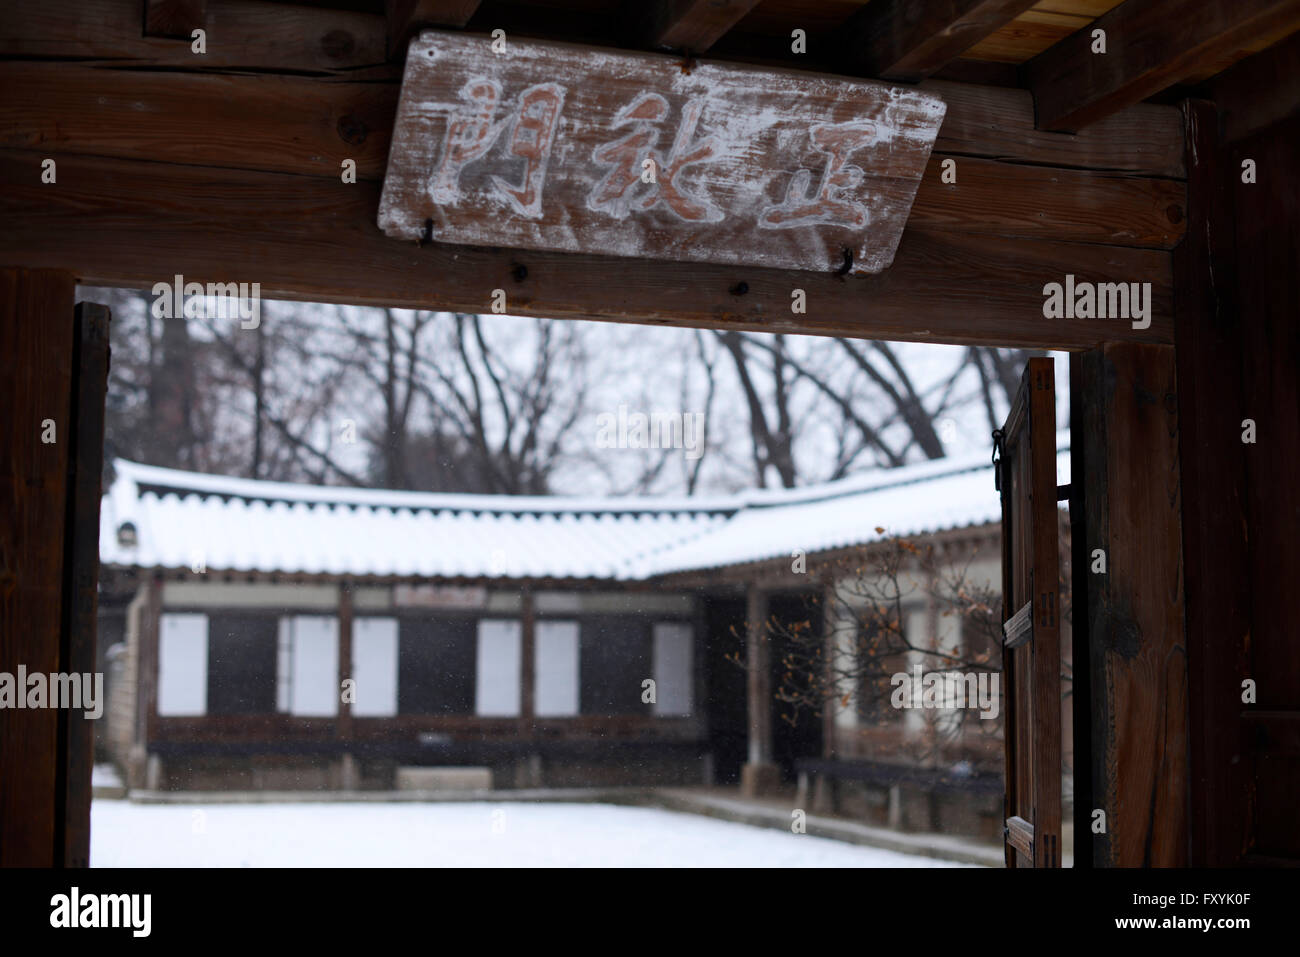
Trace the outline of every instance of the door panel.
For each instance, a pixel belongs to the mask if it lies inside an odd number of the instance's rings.
[[[1006,759],[1005,850],[1007,867],[1059,867],[1061,819],[1061,742],[1058,520],[1056,474],[1054,368],[1051,358],[1030,359],[1005,425],[998,435],[1000,457],[997,469],[1002,504],[1004,630],[1003,667],[1005,710],[1004,739]]]

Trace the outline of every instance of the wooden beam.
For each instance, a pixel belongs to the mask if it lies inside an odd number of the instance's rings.
[[[396,85],[321,81],[307,78],[163,74],[40,63],[0,63],[0,111],[11,120],[0,134],[0,147],[38,148],[56,156],[65,152],[124,158],[146,156],[157,161],[314,175],[338,180],[343,159],[353,159],[359,179],[377,181],[383,178],[397,94]],[[910,224],[960,232],[1171,249],[1184,233],[1184,186],[1176,180],[1026,163],[1011,163],[969,155],[981,151],[997,155],[1002,142],[977,140],[980,118],[1003,123],[1015,115],[1013,100],[996,109],[999,90],[990,99],[940,85],[936,92],[954,101],[957,127],[939,135],[948,151],[931,156],[911,214]],[[956,183],[944,183],[943,163],[955,161]],[[1059,157],[1029,146],[1024,152],[1046,160]],[[165,132],[160,132],[159,115],[169,117]],[[1022,122],[1030,124],[1026,99]]]
[[[634,12],[635,29],[641,46],[682,50],[697,54],[706,51],[718,40],[758,5],[758,0],[652,0],[648,4],[643,0],[635,0],[627,6]]]
[[[1023,74],[1034,96],[1039,128],[1075,132],[1122,108],[1139,102],[1195,72],[1204,62],[1275,33],[1292,23],[1300,28],[1300,0],[1128,0],[1023,65]],[[1093,53],[1095,30],[1105,31],[1106,53]]]
[[[205,18],[205,0],[145,0],[143,35],[147,37],[168,38],[190,40],[194,30],[204,28]]]
[[[207,35],[207,53],[194,55],[189,44],[142,34],[140,0],[44,0],[39,4],[0,3],[0,56],[11,58],[48,58],[93,60],[113,65],[164,66],[186,71],[263,69],[284,72],[330,73],[380,65],[396,80],[396,68],[385,64],[386,22],[380,15],[252,0],[206,0],[204,25]]]
[[[385,0],[387,49],[390,60],[404,57],[406,48],[412,38],[421,28],[434,27],[464,27],[477,10],[480,0]]]
[[[933,74],[981,40],[996,31],[1033,5],[1037,0],[873,0],[851,17],[844,27],[848,63],[856,71],[871,76],[904,81],[916,81]]]
[[[208,54],[194,57],[187,46],[140,36],[138,0],[46,0],[41,5],[0,4],[0,59],[83,59],[111,66],[169,67],[168,78],[181,72],[272,70],[278,74],[310,72],[345,75],[352,81],[400,80],[395,66],[385,63],[385,20],[375,15],[247,0],[208,0]],[[949,105],[937,150],[1039,164],[1129,171],[1174,177],[1184,177],[1181,118],[1175,108],[1146,105],[1122,112],[1073,138],[1035,130],[1032,96],[1026,91],[943,81],[926,83],[924,89],[940,94]],[[781,66],[825,71],[829,66],[809,56],[788,56],[788,41],[782,44]],[[235,85],[226,91],[237,100],[244,93]],[[308,112],[316,105],[310,101],[298,105]],[[731,58],[753,62],[753,56],[738,55]],[[255,82],[268,77],[241,77]]]
[[[65,542],[73,436],[72,421],[72,371],[75,361],[73,311],[75,282],[71,273],[0,269],[0,409],[0,448],[4,448],[5,466],[0,471],[0,672],[16,677],[21,666],[28,675],[49,675],[60,671],[63,643],[66,563]],[[59,836],[66,824],[59,782],[69,756],[60,734],[60,710],[47,707],[5,709],[0,728],[0,866],[50,867],[66,863]]]
[[[922,89],[939,94],[949,106],[934,147],[938,153],[996,158],[1015,163],[1110,170],[1177,178],[1185,178],[1182,118],[1177,108],[1143,103],[1110,116],[1073,136],[1036,129],[1033,99],[1029,91],[982,87],[933,80],[922,83]]]
[[[269,170],[340,178],[343,159],[355,160],[359,179],[382,179],[399,91],[398,84],[332,82],[297,76],[246,76],[104,69],[56,63],[0,62],[0,110],[7,118],[0,145],[94,155],[145,158],[174,163]],[[12,84],[38,83],[41,92],[24,103]]]
[[[84,283],[146,288],[179,272],[191,281],[259,281],[263,297],[487,312],[495,288],[505,290],[510,314],[596,319],[966,344],[993,344],[1055,349],[1086,348],[1106,339],[1172,342],[1170,260],[1165,251],[1011,239],[908,227],[893,266],[878,276],[845,278],[826,272],[782,271],[426,244],[388,239],[375,226],[379,187],[372,183],[344,184],[335,179],[71,156],[60,159],[58,189],[40,182],[41,152],[0,151],[0,263],[69,269]],[[1150,281],[1153,307],[1151,328],[1137,331],[1125,320],[1043,318],[1043,284],[1060,281],[1069,273],[1081,281]],[[791,313],[792,289],[806,290],[807,314]]]

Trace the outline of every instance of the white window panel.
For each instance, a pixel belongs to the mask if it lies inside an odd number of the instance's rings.
[[[481,619],[478,624],[478,633],[476,667],[476,714],[483,716],[518,716],[521,712],[521,669],[522,643],[521,624],[518,620],[498,619]]]
[[[656,715],[670,716],[691,714],[693,703],[693,652],[692,629],[690,623],[664,622],[653,625],[653,675],[655,683],[656,699],[653,710]]]
[[[208,620],[206,615],[168,613],[161,615],[159,636],[158,687],[157,704],[158,714],[164,716],[186,716],[205,715],[207,706],[208,658]]]
[[[352,704],[352,715],[362,717],[386,717],[397,715],[398,669],[398,620],[390,617],[362,617],[354,620],[352,677],[355,681],[356,696]]]
[[[924,648],[927,643],[928,614],[925,609],[905,611],[905,636],[909,643],[919,644]],[[910,707],[904,713],[904,729],[909,735],[920,735],[927,725],[927,713],[923,707]],[[928,658],[923,651],[912,650],[907,652],[906,665],[909,678],[915,679],[917,666],[921,667],[922,681],[925,675],[924,666]],[[920,689],[916,688],[914,680],[909,682],[912,687],[914,696],[911,705],[923,705],[923,684]]]
[[[291,714],[298,716],[332,716],[337,714],[339,701],[338,662],[338,619],[332,616],[294,616],[291,620],[291,662],[289,696]]]
[[[539,621],[536,626],[535,671],[536,715],[547,717],[578,715],[579,703],[579,631],[577,621]]]

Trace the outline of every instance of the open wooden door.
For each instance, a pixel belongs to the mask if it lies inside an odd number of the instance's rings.
[[[1061,867],[1061,708],[1059,620],[1059,568],[1055,429],[1054,364],[1050,358],[1030,359],[1003,429],[995,437],[999,457],[996,473],[1002,504],[1004,631],[1003,674],[1005,765],[1005,853],[1007,867]]]

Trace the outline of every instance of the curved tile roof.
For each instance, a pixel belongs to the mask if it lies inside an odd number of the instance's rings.
[[[999,521],[1000,508],[987,453],[868,473],[832,483],[789,490],[761,490],[707,498],[598,498],[440,494],[301,485],[205,475],[116,460],[116,479],[105,495],[101,512],[100,560],[111,567],[188,568],[199,562],[209,571],[301,573],[360,577],[609,579],[632,580],[787,556],[797,548],[809,553],[870,542],[886,535],[914,535]],[[1059,482],[1068,481],[1069,451],[1058,454]],[[134,543],[118,532],[128,522],[136,530]],[[1068,435],[1060,434],[1057,448],[1068,449]]]

